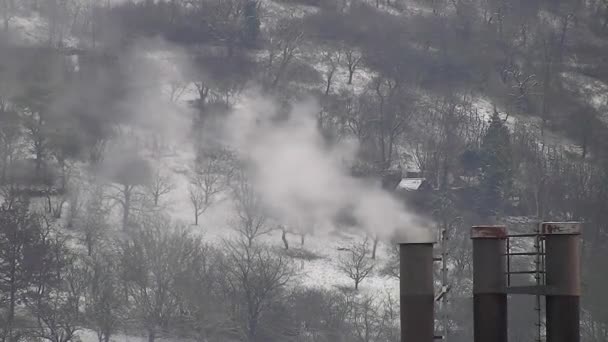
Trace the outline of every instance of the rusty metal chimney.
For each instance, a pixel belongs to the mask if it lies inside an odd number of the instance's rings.
[[[432,342],[434,338],[434,297],[433,274],[433,245],[435,240],[430,230],[427,236],[419,236],[416,240],[409,239],[405,242],[400,244],[400,303],[401,325],[401,342]]]
[[[580,342],[580,310],[581,278],[580,265],[581,261],[580,248],[580,236],[582,229],[581,223],[575,222],[546,222],[541,225],[541,234],[544,235],[546,256],[545,260],[546,284],[546,328],[547,342]]]
[[[474,342],[507,342],[507,314],[506,263],[506,251],[507,231],[505,226],[473,226],[471,232],[471,237],[473,241],[473,283],[474,319]]]

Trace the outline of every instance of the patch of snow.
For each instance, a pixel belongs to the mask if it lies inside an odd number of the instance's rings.
[[[403,178],[400,182],[397,187],[399,189],[403,189],[409,191],[414,191],[419,189],[425,180],[424,178]]]
[[[539,144],[544,144],[547,146],[557,146],[569,152],[576,153],[580,153],[580,147],[570,139],[558,133],[545,129],[544,136],[540,136],[541,127],[542,123],[540,118],[536,117],[510,114],[507,118],[506,124],[509,129],[513,130],[517,124],[521,124],[528,128],[532,128],[539,132]],[[489,99],[482,97],[477,97],[472,102],[473,108],[477,109],[478,115],[480,115],[484,120],[489,121],[494,111],[494,104]],[[505,115],[505,109],[498,106],[495,107],[503,118]]]
[[[40,16],[36,14],[28,17],[21,16],[17,16],[12,19],[10,23],[10,29],[11,31],[19,41],[25,44],[35,44],[48,41],[48,23]]]
[[[39,45],[48,44],[49,40],[49,28],[48,21],[37,13],[34,13],[28,16],[15,16],[10,22],[10,33],[17,42],[27,45]],[[67,48],[74,48],[78,46],[79,40],[75,37],[67,32],[64,33],[62,37],[61,46]],[[59,28],[65,31],[70,31],[65,28]]]
[[[566,86],[569,90],[577,92],[584,99],[597,111],[602,114],[600,117],[607,125],[608,123],[608,98],[608,84],[592,77],[573,72],[563,72],[561,75]]]
[[[261,29],[266,30],[274,27],[279,20],[285,18],[302,18],[310,14],[316,13],[319,9],[316,7],[294,3],[274,1],[272,0],[262,0],[261,5],[261,13],[260,15]]]
[[[340,61],[332,77],[332,82],[330,92],[333,93],[350,92],[354,95],[358,95],[364,93],[373,79],[377,76],[377,73],[367,67],[361,62],[353,75],[352,84],[348,84],[348,68],[346,64],[346,57],[342,54]],[[318,71],[322,77],[322,82],[318,88],[324,91],[326,86],[327,73],[330,67],[324,59],[324,55],[328,48],[316,45],[306,47],[306,53],[301,56],[302,59],[311,65],[314,69]]]
[[[128,335],[120,333],[111,336],[110,342],[147,342],[148,340],[147,336],[140,336]],[[77,332],[77,334],[82,342],[98,342],[97,334],[93,331],[88,329],[85,329]],[[155,341],[162,342],[172,342],[187,341],[189,340],[174,338],[176,337],[165,338],[161,337],[157,337]]]

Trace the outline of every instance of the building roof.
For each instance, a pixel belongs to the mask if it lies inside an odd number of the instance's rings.
[[[397,190],[415,191],[420,189],[425,180],[425,178],[403,178],[397,186]]]

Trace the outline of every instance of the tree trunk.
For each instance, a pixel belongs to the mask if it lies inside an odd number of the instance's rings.
[[[8,342],[13,342],[13,326],[14,316],[16,304],[16,284],[15,286],[16,278],[16,267],[14,257],[11,263],[10,290],[9,299],[9,310],[7,314],[7,320],[6,333],[8,337]]]
[[[36,150],[36,156],[35,161],[36,175],[37,177],[41,177],[42,166],[42,162],[43,154],[41,145],[38,145],[37,143]]]
[[[92,256],[93,252],[93,238],[91,236],[87,236],[86,241],[87,249],[87,253],[89,257]]]
[[[371,257],[374,261],[376,257],[377,246],[379,241],[379,237],[377,234],[374,238],[372,252],[372,253]]]
[[[195,225],[198,226],[199,217],[198,212],[198,208],[195,207],[194,213],[195,221]]]
[[[155,332],[152,328],[150,331],[149,329],[148,336],[148,342],[155,342],[156,333]]]
[[[46,194],[47,204],[48,208],[47,211],[48,213],[52,213],[52,205],[51,194],[50,189],[47,189]]]
[[[349,73],[348,80],[347,84],[350,85],[352,85],[352,82],[355,69],[353,67],[349,67]]]
[[[286,230],[284,229],[282,229],[282,235],[281,237],[284,244],[286,250],[290,249],[289,248],[289,245],[287,240],[286,237]]]
[[[326,97],[329,93],[331,88],[331,84],[334,72],[333,71],[329,73],[328,72],[327,79],[325,93]]]
[[[301,241],[301,246],[304,246],[305,240],[305,234],[301,234],[301,239],[300,243]]]
[[[124,194],[123,218],[123,230],[126,230],[128,225],[130,208],[131,194],[130,190],[128,185],[125,184],[123,188]]]
[[[255,317],[251,317],[249,318],[248,335],[248,341],[250,342],[254,342],[256,338],[257,332],[257,318]]]

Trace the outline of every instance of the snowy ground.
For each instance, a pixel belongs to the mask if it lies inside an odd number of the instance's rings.
[[[230,225],[231,217],[231,202],[227,199],[218,202],[202,215],[199,226],[192,226],[193,214],[188,197],[188,181],[187,174],[194,159],[194,154],[190,148],[174,142],[170,152],[159,161],[155,161],[155,167],[165,169],[171,176],[178,187],[163,200],[167,203],[167,210],[176,221],[191,226],[192,230],[201,234],[208,243],[220,246],[226,238],[236,235]],[[338,250],[364,238],[364,233],[337,231],[328,226],[306,236],[305,246],[300,247],[300,236],[288,234],[291,249],[302,249],[318,257],[312,260],[293,259],[299,273],[293,283],[302,286],[329,289],[339,287],[352,287],[354,282],[338,270],[338,261],[344,252]],[[389,250],[386,244],[380,242],[376,262],[376,271],[360,285],[360,293],[382,296],[389,292],[395,299],[398,295],[398,280],[379,275],[378,270],[386,264]],[[11,24],[18,39],[28,44],[45,43],[48,39],[48,24],[38,16],[12,18]],[[332,91],[336,93],[345,90],[360,94],[375,74],[370,70],[362,68],[355,73],[353,85],[346,85],[347,70],[341,65],[334,76]],[[606,96],[607,86],[581,76],[571,75],[573,86],[581,86],[593,106],[597,108],[607,105]],[[267,0],[264,5],[269,17],[264,19],[269,23],[278,17],[287,15],[302,16],[317,9],[306,6],[280,3]],[[328,68],[323,62],[319,51],[307,52],[306,60],[323,75]],[[276,230],[261,238],[263,242],[277,249],[283,248],[280,230]],[[483,117],[489,118],[493,111],[493,105],[486,99],[481,98],[473,103]],[[177,101],[184,103],[196,97],[195,89],[189,85]],[[118,335],[112,339],[117,342],[135,342],[146,341],[143,337]],[[552,141],[573,148],[577,147],[563,137],[548,135]],[[419,6],[411,0],[406,6],[408,11],[429,12],[428,8]],[[96,337],[91,331],[83,331],[80,336],[84,342],[96,341]],[[535,124],[535,120],[510,116],[508,123],[512,128],[517,120],[528,120],[529,124]],[[71,37],[63,38],[68,46],[77,46],[77,41]],[[527,251],[531,247],[528,242],[516,247]],[[394,9],[381,5],[393,14],[397,14]],[[319,89],[323,89],[323,84],[319,84]],[[166,85],[167,93],[170,86]]]
[[[12,18],[10,22],[10,32],[12,40],[21,44],[28,45],[46,45],[49,41],[49,27],[48,22],[37,13],[33,13],[28,16],[19,15]],[[78,39],[70,34],[68,32],[67,28],[59,28],[63,31],[62,40],[62,46],[68,48],[78,47]]]
[[[232,216],[232,202],[226,197],[221,199],[202,215],[198,226],[193,226],[193,210],[188,198],[188,180],[186,170],[193,162],[194,155],[184,152],[165,157],[154,167],[161,167],[171,172],[176,189],[170,193],[164,201],[169,204],[167,210],[175,220],[191,226],[194,231],[201,233],[207,242],[218,245],[222,244],[224,239],[236,236],[234,230],[231,226]],[[332,288],[336,286],[352,286],[352,281],[337,269],[337,262],[343,252],[339,251],[338,247],[347,247],[354,242],[359,242],[365,238],[362,232],[347,232],[337,230],[331,227],[319,227],[314,233],[306,235],[304,247],[300,247],[300,235],[288,234],[287,238],[291,248],[301,248],[317,256],[316,260],[295,260],[298,267],[299,278],[297,283],[302,285],[326,288]],[[360,285],[363,292],[378,293],[391,290],[393,295],[397,293],[397,281],[375,274]],[[273,247],[284,248],[281,238],[281,232],[277,229],[262,237],[261,241]],[[388,257],[388,248],[380,242],[376,263],[378,269],[384,266]]]
[[[604,115],[599,118],[608,124],[608,84],[589,76],[571,72],[564,72],[561,76],[565,83],[567,88],[578,93],[583,98],[588,102],[591,107]]]

